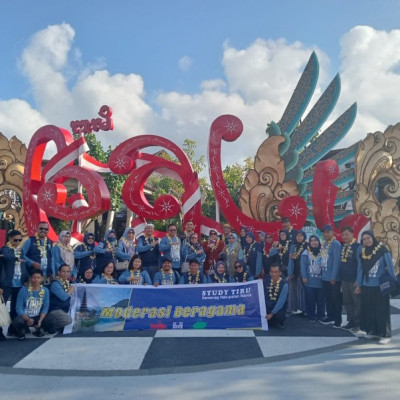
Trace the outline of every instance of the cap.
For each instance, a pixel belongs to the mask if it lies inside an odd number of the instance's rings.
[[[322,232],[327,231],[333,231],[333,229],[331,225],[327,224],[323,226],[321,230]]]

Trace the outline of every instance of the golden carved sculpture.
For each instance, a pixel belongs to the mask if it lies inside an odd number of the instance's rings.
[[[240,205],[243,212],[247,215],[259,221],[267,222],[278,219],[277,210],[277,206],[280,200],[286,197],[299,194],[297,183],[293,180],[284,183],[285,175],[285,164],[279,153],[278,149],[280,144],[286,140],[281,136],[271,136],[262,143],[257,152],[254,163],[254,169],[249,170],[246,176],[243,187],[240,192]]]
[[[369,133],[359,145],[356,157],[355,176],[356,187],[355,206],[355,212],[362,213],[371,219],[371,228],[377,238],[385,243],[390,250],[394,261],[396,274],[400,273],[398,265],[400,255],[400,211],[399,207],[400,191],[400,122],[393,126],[388,126],[384,132]]]
[[[27,149],[23,143],[14,136],[9,140],[0,132],[0,209],[3,213],[3,218],[14,222],[15,228],[22,232],[23,237],[27,235],[22,203],[22,197],[24,166]]]

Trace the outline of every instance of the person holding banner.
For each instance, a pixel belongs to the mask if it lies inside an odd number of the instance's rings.
[[[100,275],[103,270],[105,265],[106,265],[110,262],[116,262],[116,234],[114,230],[108,230],[105,235],[105,239],[99,243],[94,249],[94,253],[96,254],[96,267],[95,272],[94,270],[95,275]]]
[[[287,301],[289,289],[287,282],[282,277],[282,272],[278,263],[271,264],[270,272],[270,276],[267,277],[265,281],[265,297],[267,314],[266,318],[268,319],[269,326],[275,326],[281,329],[283,329],[286,316],[285,316],[287,305]]]
[[[180,280],[179,272],[172,270],[172,259],[166,256],[162,257],[162,265],[161,270],[156,273],[154,277],[153,284],[156,287],[160,285],[171,285],[178,284]]]
[[[142,262],[139,255],[134,255],[129,263],[128,270],[123,272],[118,279],[118,283],[122,284],[141,285],[149,285],[153,284],[147,271],[142,271]]]
[[[206,284],[208,281],[205,275],[201,272],[200,271],[200,264],[198,260],[196,259],[192,259],[189,264],[189,271],[185,273],[183,273],[180,279],[180,284]]]
[[[86,233],[84,237],[83,243],[77,246],[74,251],[74,256],[77,261],[78,272],[78,276],[83,277],[84,273],[87,269],[87,267],[91,268],[94,272],[96,269],[96,254],[94,253],[95,243],[95,238],[93,233]]]
[[[161,239],[159,247],[160,251],[163,255],[172,258],[172,267],[174,271],[180,271],[181,265],[181,241],[177,234],[177,226],[174,224],[169,224],[167,229],[167,233],[165,237]]]
[[[58,332],[62,332],[65,326],[71,324],[72,320],[68,313],[70,305],[71,296],[75,289],[70,282],[70,277],[71,271],[69,265],[64,264],[59,268],[57,276],[50,286],[50,301],[49,312],[43,320],[43,329],[51,334]]]
[[[254,280],[254,278],[245,266],[243,261],[237,261],[234,266],[235,270],[235,274],[232,278],[231,276],[229,281],[232,283],[236,283],[252,281]]]
[[[230,279],[230,277],[226,270],[225,266],[222,260],[219,260],[216,265],[216,268],[213,274],[210,274],[209,278],[209,282],[212,283],[219,283],[217,284],[229,283]]]
[[[17,298],[17,302],[16,306],[17,316],[10,325],[8,332],[9,335],[16,335],[19,340],[24,340],[26,329],[29,333],[29,328],[32,327],[36,328],[34,335],[38,337],[43,337],[44,335],[41,331],[41,327],[49,309],[49,292],[47,288],[43,287],[43,272],[39,269],[34,269],[31,274],[28,286],[23,286],[19,292]]]
[[[97,275],[93,281],[93,283],[100,284],[118,284],[115,265],[113,261],[109,261],[103,268],[103,272],[102,270],[101,276]]]

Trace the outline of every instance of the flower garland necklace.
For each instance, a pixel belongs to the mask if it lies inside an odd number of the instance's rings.
[[[135,239],[131,240],[129,240],[124,237],[122,237],[121,240],[127,247],[131,247],[131,248],[135,247]]]
[[[111,242],[110,242],[107,240],[105,240],[106,246],[107,244],[107,249],[110,249],[112,253],[113,258],[115,258],[115,250],[116,252],[115,246],[112,245]]]
[[[304,248],[305,242],[303,241],[297,250],[292,254],[294,258],[294,259],[298,259],[298,258],[304,250]]]
[[[227,283],[227,279],[225,278],[226,276],[226,272],[224,272],[221,279],[219,277],[215,272],[214,276],[214,279],[218,281],[218,283]]]
[[[152,244],[153,240],[154,242],[154,236],[152,235],[148,237],[144,236],[144,242],[149,245]]]
[[[44,239],[44,243],[42,247],[40,239],[38,235],[36,235],[36,243],[37,247],[40,252],[41,259],[42,258],[47,258],[47,235]]]
[[[286,240],[286,243],[284,247],[279,250],[279,254],[280,258],[283,258],[284,254],[286,254],[289,248],[289,245],[290,241],[288,240]]]
[[[242,282],[244,282],[242,283],[247,282],[247,272],[244,272],[243,277],[243,278]],[[235,277],[236,282],[239,282],[238,277],[236,274]]]
[[[212,247],[211,245],[210,247],[210,239],[208,242],[208,247],[212,249],[210,250],[215,250],[217,249],[219,244],[221,240],[218,236],[217,239]]]
[[[238,246],[241,246],[237,243],[233,249],[232,250],[228,247],[230,246],[226,246],[226,252],[228,257],[231,257],[229,256],[233,253],[236,253],[238,249]]]
[[[73,249],[71,245],[70,244],[66,245],[64,244],[60,241],[59,241],[55,244],[61,248],[62,248],[67,251],[72,252],[73,252]]]
[[[270,254],[273,249],[274,249],[276,248],[272,245],[274,244],[272,243],[270,248],[268,252],[268,255],[265,248],[265,244],[264,243],[263,250],[263,255],[267,257],[269,257]]]
[[[107,275],[106,276],[103,272],[101,275],[101,276],[106,279],[106,283],[109,284],[115,284],[116,282],[115,278],[111,276],[111,278],[108,278]]]
[[[331,240],[327,241],[326,240],[321,248],[320,253],[322,258],[327,258],[331,243],[332,243],[334,239],[335,241],[335,237],[334,236]]]
[[[252,250],[254,246],[255,242],[253,242],[249,247],[248,251],[245,250],[245,248],[243,248],[244,258],[245,263],[247,264],[248,257]]]
[[[370,255],[367,255],[365,251],[366,249],[367,248],[363,247],[361,257],[366,260],[370,260],[380,249],[383,245],[383,244],[381,241],[374,249]]]
[[[132,284],[136,285],[140,284],[141,280],[141,274],[140,270],[132,270],[130,271],[130,275],[133,279],[129,282]]]
[[[280,287],[280,284],[282,280],[281,276],[276,283],[277,284],[273,284],[275,283],[272,278],[269,287],[269,299],[276,302]]]
[[[312,259],[315,262],[317,258],[321,255],[321,247],[317,255],[314,255],[314,254],[311,249],[310,246],[307,246],[307,250],[309,255]]]
[[[353,252],[352,251],[352,245],[357,241],[354,239],[348,244],[344,244],[344,245],[341,251],[341,261],[345,263],[346,261],[347,263],[347,258],[351,256]]]
[[[87,243],[82,243],[85,251],[94,251],[90,249],[89,249],[86,244]],[[96,258],[96,254],[94,253],[92,254],[88,257],[92,260]]]
[[[55,278],[59,281],[62,286],[64,291],[67,292],[68,292],[71,286],[70,281],[68,280],[63,280],[63,279],[59,277]]]
[[[44,291],[43,285],[40,285],[39,292],[39,303],[38,308],[42,308],[41,307],[43,303],[43,299],[45,294],[45,289]],[[29,300],[28,298],[29,304],[35,300],[35,299],[33,296],[33,289],[31,284],[30,282],[28,288]]]
[[[11,249],[13,249],[15,258],[17,259],[17,262],[19,262],[22,250],[21,247],[17,246],[17,247],[12,246],[11,243],[8,243],[7,246]]]
[[[163,270],[161,270],[162,278],[163,285],[173,285],[175,280],[174,277],[174,273],[171,269],[168,273],[170,276],[168,280],[168,282],[166,278],[167,273]]]
[[[197,271],[194,282],[192,280],[192,275],[189,271],[188,278],[188,283],[191,284],[198,284],[200,281],[200,271]]]

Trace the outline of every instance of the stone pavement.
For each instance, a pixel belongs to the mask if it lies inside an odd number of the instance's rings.
[[[71,376],[110,376],[164,374],[233,368],[246,365],[258,365],[280,361],[291,360],[360,345],[368,341],[355,338],[350,332],[311,322],[299,316],[291,316],[287,321],[285,330],[273,329],[269,331],[237,330],[188,330],[109,332],[90,334],[79,334],[48,336],[40,340],[30,335],[23,342],[11,339],[6,342],[0,342],[0,373],[9,374]],[[400,300],[395,298],[392,302],[392,328],[395,333],[400,330]]]

